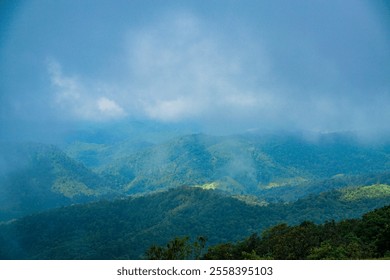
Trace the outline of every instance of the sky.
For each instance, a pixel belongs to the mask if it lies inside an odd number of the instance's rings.
[[[358,131],[367,135],[382,135],[390,132],[390,6],[386,1],[340,0],[291,1],[269,0],[259,1],[239,0],[150,1],[146,0],[84,1],[51,0],[12,1],[0,1],[0,139],[23,137],[33,139],[38,135],[48,135],[82,124],[107,124],[120,121],[142,120],[168,124],[194,124],[206,132],[224,133],[268,129],[306,130],[322,132],[337,131]]]

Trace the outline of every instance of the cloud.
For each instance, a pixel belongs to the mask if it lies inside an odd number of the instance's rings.
[[[347,4],[338,4],[335,11],[325,3],[305,5],[306,10],[293,7],[282,9],[280,4],[268,5],[262,4],[254,5],[251,9],[258,11],[256,15],[245,9],[232,15],[229,20],[200,13],[187,10],[169,9],[157,13],[149,20],[129,26],[123,40],[121,48],[116,45],[112,49],[124,51],[117,54],[117,68],[110,64],[109,72],[94,76],[83,68],[73,68],[73,75],[64,74],[59,63],[50,61],[49,70],[53,91],[53,105],[63,118],[71,118],[75,120],[104,121],[129,117],[143,118],[166,122],[197,122],[210,130],[222,127],[226,130],[243,130],[256,127],[316,130],[389,130],[386,120],[390,117],[386,106],[390,101],[389,81],[386,74],[390,73],[390,68],[382,61],[389,61],[387,41],[373,14],[362,4],[352,7]],[[99,52],[104,57],[112,57],[109,49]],[[350,7],[350,12],[346,13],[345,7]],[[269,15],[279,15],[277,20]]]
[[[132,79],[132,92],[136,92],[137,98],[146,117],[164,121],[176,121],[212,117],[223,112],[230,112],[232,118],[239,118],[242,110],[258,108],[266,101],[271,103],[272,97],[265,91],[261,92],[255,88],[256,75],[261,75],[265,68],[266,60],[264,56],[263,68],[256,73],[251,73],[246,70],[246,54],[237,52],[234,48],[230,48],[228,43],[222,34],[215,32],[198,18],[191,14],[185,13],[178,13],[161,19],[157,22],[140,30],[130,33],[127,43],[129,67],[134,75]],[[260,46],[257,53],[259,60],[263,55]]]
[[[97,102],[98,110],[102,113],[107,116],[114,117],[121,117],[125,116],[125,112],[124,111],[116,102],[105,97],[100,97]]]
[[[92,121],[106,121],[121,118],[126,116],[126,111],[112,99],[103,95],[112,95],[108,87],[96,84],[90,85],[86,85],[86,82],[77,77],[67,76],[63,74],[59,63],[55,61],[51,60],[48,63],[48,68],[52,85],[54,90],[52,102],[52,106],[54,110],[58,110],[62,117],[73,120]]]
[[[195,106],[193,102],[192,102],[183,98],[178,97],[177,99],[158,101],[151,105],[151,101],[144,101],[144,111],[150,118],[168,122],[169,121],[174,121],[181,120],[194,116],[192,115],[197,115],[197,110],[201,110]]]

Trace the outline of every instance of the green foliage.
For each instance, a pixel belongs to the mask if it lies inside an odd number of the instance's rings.
[[[361,145],[348,135],[337,134],[320,136],[316,141],[308,141],[299,135],[245,135],[216,137],[197,134],[178,137],[166,142],[126,154],[112,163],[103,173],[110,178],[117,178],[118,187],[128,194],[141,193],[185,185],[190,186],[200,186],[206,188],[214,188],[238,195],[252,195],[259,196],[269,202],[274,201],[293,201],[310,193],[316,193],[346,187],[390,182],[390,174],[385,174],[386,178],[381,178],[379,174],[387,172],[390,163],[386,146],[367,146]]]
[[[160,142],[151,136],[146,143],[134,131],[125,133],[129,138],[123,139],[106,131],[98,133],[92,129],[82,137],[78,135],[66,149],[73,159],[56,147],[42,144],[0,144],[1,160],[7,163],[5,170],[0,170],[0,222],[47,210],[52,210],[0,225],[1,258],[53,259],[142,259],[145,250],[154,244],[166,244],[176,236],[189,236],[188,240],[179,239],[168,248],[155,245],[154,255],[167,257],[167,249],[187,258],[187,247],[192,248],[190,255],[193,259],[195,244],[189,242],[199,236],[207,236],[210,247],[208,258],[262,259],[275,258],[345,258],[386,257],[389,253],[389,230],[382,226],[387,217],[371,213],[364,228],[360,222],[327,223],[322,226],[315,225],[326,221],[356,218],[366,212],[390,203],[389,187],[390,179],[389,146],[364,146],[344,135],[324,135],[311,142],[298,135],[245,135],[216,137],[197,134],[172,138],[172,131]],[[120,200],[92,202],[119,196],[124,197]],[[250,235],[267,229],[262,236]],[[246,236],[252,237],[236,244]],[[302,223],[309,220],[315,223]]]
[[[355,200],[371,198],[376,198],[389,197],[390,195],[390,185],[384,184],[375,184],[375,185],[359,187],[357,188],[353,188],[343,189],[342,194],[343,192],[343,199],[348,201]]]
[[[182,188],[146,196],[118,200],[111,202],[103,202],[81,205],[76,205],[24,218],[9,224],[0,226],[0,237],[3,233],[4,240],[16,240],[19,248],[23,248],[23,254],[15,249],[11,243],[5,245],[8,249],[8,258],[57,259],[140,259],[147,248],[154,244],[164,244],[175,236],[189,235],[191,239],[203,235],[208,236],[211,245],[226,240],[237,240],[249,233],[253,226],[269,216],[268,212],[261,209],[257,210],[235,199],[227,197],[213,191],[196,188]]]
[[[146,259],[153,260],[175,260],[196,259],[200,259],[206,244],[206,237],[198,237],[194,243],[190,244],[190,238],[187,236],[181,238],[177,237],[172,240],[168,242],[166,246],[158,246],[154,245],[149,248],[146,252]]]
[[[97,200],[103,198],[149,193],[184,186],[200,186],[207,189],[215,189],[226,192],[255,205],[265,204],[272,202],[293,202],[308,195],[349,187],[380,185],[382,190],[367,188],[345,194],[346,199],[368,198],[381,199],[389,194],[388,188],[382,187],[390,183],[388,146],[367,146],[361,145],[348,136],[340,134],[319,136],[315,141],[308,141],[299,135],[258,135],[252,134],[218,137],[196,134],[177,137],[178,131],[152,133],[148,127],[146,134],[138,135],[131,125],[118,124],[118,131],[111,131],[104,129],[91,128],[76,135],[65,148],[67,155],[58,148],[53,146],[40,144],[0,144],[0,153],[6,165],[5,170],[0,170],[0,220],[6,220],[57,207]],[[158,141],[158,133],[166,135]],[[142,138],[146,135],[150,138]]]
[[[389,199],[352,201],[348,202],[338,200],[340,193],[332,193],[300,200],[290,204],[270,204],[266,206],[252,205],[215,190],[203,190],[199,188],[184,187],[142,196],[130,197],[113,201],[103,201],[66,207],[30,216],[0,225],[0,247],[3,251],[2,256],[7,259],[142,259],[146,250],[155,244],[155,256],[167,254],[160,246],[179,236],[187,236],[195,242],[189,244],[191,248],[202,248],[202,244],[196,236],[207,236],[209,247],[221,243],[228,243],[209,250],[208,256],[212,258],[247,259],[259,258],[263,259],[276,258],[303,258],[311,253],[310,248],[319,247],[324,240],[332,240],[332,246],[342,246],[347,247],[346,238],[339,238],[338,231],[353,231],[357,237],[364,228],[350,222],[343,224],[329,223],[321,229],[310,223],[301,222],[312,217],[321,222],[334,218],[338,220],[348,217],[359,217],[364,213],[381,205],[390,203]],[[380,228],[385,218],[379,215],[374,219],[369,219],[372,231],[367,231],[364,236],[379,234],[377,243],[384,248],[384,253],[390,250],[386,242],[387,231]],[[258,247],[258,236],[254,235],[248,241],[239,242],[239,246],[233,243],[256,232],[260,232],[283,222],[291,224],[269,229],[263,235],[274,246],[268,247],[264,244]],[[200,254],[192,249],[191,258],[195,258]],[[301,239],[306,241],[305,246],[300,246]],[[348,240],[355,241],[351,235]]]
[[[213,260],[221,260],[219,259],[228,260],[235,259],[236,254],[235,250],[236,246],[231,243],[221,243],[223,244],[218,244],[213,246],[209,248],[205,256],[206,259]]]
[[[19,217],[44,210],[59,207],[76,203],[82,203],[95,200],[114,195],[116,191],[110,190],[108,181],[90,170],[83,165],[66,156],[61,150],[54,146],[49,145],[28,143],[29,144],[0,144],[0,153],[7,161],[7,171],[0,174],[0,221]]]
[[[312,248],[311,252],[310,253],[307,257],[308,259],[317,260],[338,260],[347,259],[347,253],[345,247],[341,246],[334,246],[328,242],[326,241],[325,241],[321,243],[319,247]]]
[[[233,244],[229,243],[212,246],[204,256],[205,259],[284,259],[330,259],[334,260],[351,259],[373,259],[378,258],[383,259],[387,257],[390,251],[390,233],[389,229],[390,221],[390,206],[387,206],[365,214],[362,219],[356,220],[345,220],[338,223],[332,222],[328,222],[321,225],[317,225],[310,222],[306,222],[302,223],[298,226],[289,226],[286,224],[280,224],[263,231],[261,239],[253,235],[240,242]]]
[[[59,193],[65,196],[65,197],[72,198],[79,195],[92,196],[96,194],[96,192],[92,189],[88,188],[85,184],[71,179],[61,177],[55,180],[52,186],[52,191],[55,192]]]

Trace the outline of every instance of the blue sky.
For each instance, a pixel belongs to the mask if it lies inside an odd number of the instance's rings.
[[[32,135],[84,123],[104,123],[121,120],[149,120],[166,123],[194,123],[208,132],[234,132],[252,129],[282,129],[324,131],[357,130],[374,135],[390,131],[390,6],[384,1],[218,1],[62,1],[34,0],[30,1],[2,1],[0,5],[0,104],[1,138],[28,130]]]

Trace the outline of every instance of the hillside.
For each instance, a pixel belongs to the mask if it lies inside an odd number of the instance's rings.
[[[16,144],[2,143],[0,146],[0,152],[2,164],[0,175],[0,221],[5,220],[56,207],[95,200],[113,192],[108,188],[110,183],[91,171],[81,164],[70,158],[57,147],[50,145],[31,143]]]
[[[293,201],[311,194],[316,194],[333,190],[348,188],[352,188],[361,186],[365,186],[383,183],[384,184],[390,184],[390,172],[381,172],[377,173],[372,173],[361,175],[349,175],[341,174],[325,179],[316,179],[299,184],[294,187],[288,186],[282,186],[263,189],[260,196],[270,202],[284,201],[288,202]]]
[[[15,221],[0,225],[0,257],[5,259],[142,259],[147,248],[154,244],[159,245],[164,244],[176,236],[207,237],[209,245],[240,240],[253,233],[259,233],[269,227],[279,223],[298,224],[306,220],[318,222],[335,219],[355,218],[370,210],[389,204],[390,196],[384,196],[367,199],[348,200],[343,198],[344,193],[337,191],[322,194],[317,197],[312,196],[289,204],[270,204],[266,206],[256,205],[242,198],[237,199],[215,190],[203,190],[199,188],[184,187],[148,195],[110,201],[106,201],[70,206],[22,218]]]
[[[118,131],[112,131],[108,127],[102,130],[92,129],[83,133],[77,132],[63,148],[67,153],[55,146],[35,143],[22,143],[16,144],[4,143],[0,144],[0,222],[45,210],[62,206],[113,197],[147,193],[185,186],[190,186],[208,189],[216,189],[232,195],[246,195],[255,196],[260,203],[281,202],[292,202],[311,194],[317,194],[334,189],[377,184],[390,184],[389,162],[390,152],[389,145],[362,145],[351,134],[318,134],[314,140],[298,134],[258,134],[252,133],[228,136],[213,136],[201,134],[193,134],[171,138],[178,132],[173,129],[166,132],[159,139],[160,131],[154,134],[147,129],[139,135],[135,135],[135,129],[118,126]],[[150,135],[149,141],[140,141],[144,135]]]
[[[220,260],[223,259],[232,259],[236,260],[245,259],[259,259],[300,260],[310,259],[323,260],[380,259],[389,259],[390,255],[390,205],[367,213],[360,219],[356,219],[344,220],[337,223],[333,221],[318,225],[308,222],[304,222],[299,225],[291,226],[284,224],[277,225],[266,230],[260,235],[254,234],[237,243],[228,243],[216,245],[210,248],[203,258]],[[164,255],[156,254],[156,248],[151,248],[149,256],[153,259],[167,259]]]
[[[281,196],[281,200],[293,200],[312,192],[316,193],[327,190],[320,187],[323,182],[332,182],[333,188],[348,185],[353,181],[353,185],[362,185],[357,178],[364,181],[368,177],[387,172],[390,166],[390,150],[388,145],[363,145],[356,141],[351,135],[335,134],[319,135],[315,141],[306,139],[301,135],[282,134],[278,135],[266,135],[248,134],[216,137],[200,134],[194,134],[180,137],[133,153],[115,161],[101,173],[110,178],[115,178],[118,188],[129,194],[141,193],[185,185],[211,187],[216,188],[234,194],[247,194],[260,196],[266,199],[276,200],[276,193],[287,193]],[[295,192],[294,186],[297,192],[289,197],[289,192]]]
[[[113,161],[132,154],[148,147],[162,143],[179,136],[189,134],[193,129],[179,125],[167,124],[143,121],[126,121],[107,124],[98,124],[92,125],[90,124],[86,127],[81,126],[69,133],[61,147],[70,157],[84,164],[86,167],[101,171]]]

